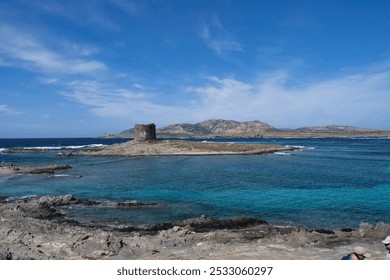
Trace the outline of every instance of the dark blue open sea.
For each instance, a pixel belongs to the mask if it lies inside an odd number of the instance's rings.
[[[100,222],[115,225],[130,225],[141,226],[155,223],[173,221],[203,215],[223,219],[241,215],[262,219],[275,224],[287,226],[296,225],[312,228],[320,227],[334,229],[349,227],[356,228],[362,220],[374,224],[378,222],[390,223],[390,138],[375,138],[363,139],[359,138],[293,139],[219,139],[218,141],[279,144],[301,147],[296,151],[278,154],[234,156],[177,156],[131,157],[63,157],[55,156],[65,147],[117,143],[125,140],[117,139],[77,138],[75,139],[0,139],[0,162],[26,165],[69,164],[74,168],[51,175],[21,175],[0,178],[0,196],[7,196],[11,197],[72,194],[77,197],[107,201],[136,201],[158,202],[157,206],[123,209],[107,206],[75,206],[62,209],[67,216],[88,223]],[[9,147],[49,147],[50,151],[39,153],[3,153]]]

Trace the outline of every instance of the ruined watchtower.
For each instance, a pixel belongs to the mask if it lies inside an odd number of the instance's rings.
[[[134,139],[135,141],[139,141],[156,140],[156,127],[154,123],[150,123],[152,124],[145,124],[147,125],[141,124],[136,124],[134,128]]]

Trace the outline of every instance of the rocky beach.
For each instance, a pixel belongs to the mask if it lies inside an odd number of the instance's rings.
[[[270,224],[265,221],[242,217],[233,218],[228,220],[215,220],[205,216],[169,223],[151,225],[147,228],[108,228],[104,225],[87,226],[65,218],[59,209],[64,206],[77,205],[97,205],[102,202],[75,198],[72,194],[63,196],[45,196],[20,199],[0,198],[0,259],[33,259],[37,260],[58,259],[260,259],[283,260],[337,260],[357,246],[364,246],[371,254],[370,259],[382,259],[385,254],[383,246],[379,241],[390,231],[390,225],[380,223],[374,226],[363,222],[358,229],[344,229],[336,231],[321,229],[310,229],[295,227],[281,227]],[[131,204],[117,204],[112,207],[127,207],[129,212],[135,207],[150,207],[140,202]]]

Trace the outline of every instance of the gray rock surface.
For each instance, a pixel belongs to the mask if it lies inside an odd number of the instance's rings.
[[[0,259],[166,259],[322,259],[339,259],[357,245],[366,247],[372,255],[371,259],[382,259],[386,252],[379,240],[390,233],[390,225],[380,223],[375,226],[363,223],[356,229],[348,231],[338,231],[311,230],[295,227],[280,227],[261,221],[244,217],[239,217],[224,221],[215,220],[205,216],[167,224],[153,226],[148,229],[130,229],[123,231],[117,229],[95,226],[91,227],[75,223],[67,223],[52,217],[37,218],[31,215],[31,210],[35,208],[36,214],[49,209],[55,210],[55,206],[59,205],[88,202],[88,200],[81,200],[68,195],[56,197],[40,197],[21,200],[13,200],[5,199],[0,201]]]
[[[242,144],[218,142],[198,142],[179,140],[155,140],[153,141],[144,141],[140,142],[136,141],[129,141],[124,143],[111,145],[106,147],[95,150],[85,150],[83,155],[94,156],[151,156],[162,155],[166,156],[171,155],[222,155],[253,154],[258,154],[271,153],[277,151],[293,150],[295,148],[277,145],[263,144]]]

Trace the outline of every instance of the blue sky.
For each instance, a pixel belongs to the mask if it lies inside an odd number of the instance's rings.
[[[157,127],[184,122],[194,123],[208,119],[229,119],[241,121],[260,120],[279,128],[296,128],[306,126],[336,124],[390,130],[390,1],[383,0],[315,1],[262,0],[230,1],[214,0],[149,1],[127,0],[71,0],[65,1],[43,0],[2,0],[0,4],[0,138],[13,137],[69,137],[98,136],[105,132],[118,132],[133,127],[135,123],[156,123]]]

